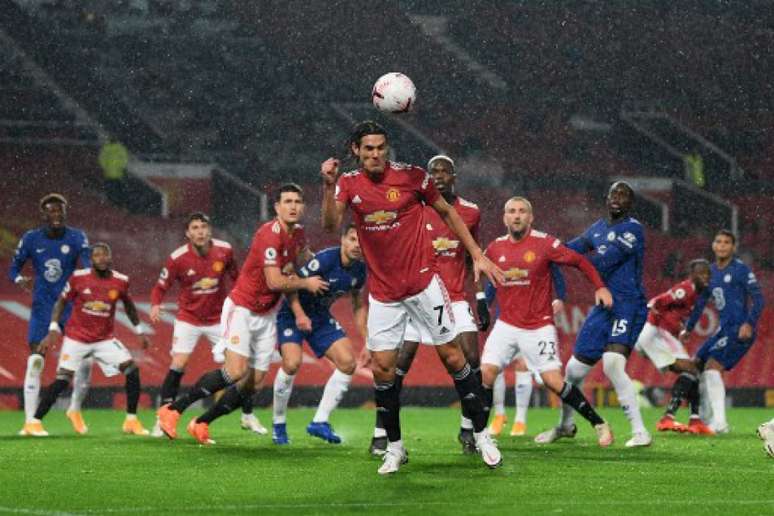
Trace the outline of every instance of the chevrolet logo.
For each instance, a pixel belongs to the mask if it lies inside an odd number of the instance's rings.
[[[508,280],[517,280],[525,278],[528,276],[528,270],[516,268],[512,268],[504,271],[505,279]]]
[[[457,240],[451,240],[445,237],[438,237],[432,241],[432,245],[436,251],[441,252],[447,251],[451,249],[458,249],[460,242]]]
[[[374,224],[378,225],[382,225],[392,221],[397,218],[397,212],[380,210],[369,214],[364,217],[365,222]]]
[[[112,306],[101,301],[95,300],[97,301],[91,301],[84,304],[84,308],[88,310],[100,312],[105,311],[109,311]]]
[[[204,277],[192,285],[192,289],[198,289],[207,290],[213,288],[217,286],[219,281],[215,278]]]

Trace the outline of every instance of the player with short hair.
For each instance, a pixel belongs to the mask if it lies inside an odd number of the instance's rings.
[[[37,407],[41,385],[41,377],[44,367],[44,353],[39,346],[47,334],[52,311],[65,285],[80,261],[80,266],[85,269],[91,266],[88,239],[83,231],[65,226],[68,203],[63,195],[56,193],[50,193],[40,198],[39,207],[45,226],[25,232],[19,242],[9,272],[9,278],[27,292],[32,292],[32,307],[28,331],[28,340],[30,351],[25,374],[24,389],[25,424],[19,435],[34,435],[28,423],[32,422]],[[72,396],[66,414],[77,433],[84,434],[89,430],[82,417],[81,406],[88,390],[92,360],[82,360],[81,366],[75,373]],[[63,328],[69,318],[72,306],[66,304],[57,323]],[[23,275],[23,267],[28,260],[33,263],[34,279]]]
[[[525,197],[514,196],[505,203],[503,218],[508,234],[498,238],[487,247],[485,255],[504,269],[505,280],[497,289],[497,298],[500,314],[486,341],[481,359],[484,389],[491,397],[493,383],[498,374],[521,352],[530,369],[538,373],[546,386],[591,423],[597,433],[599,445],[605,447],[612,443],[613,437],[609,426],[596,412],[578,388],[562,379],[557,347],[558,340],[551,304],[551,263],[569,265],[581,270],[595,287],[595,304],[610,308],[614,299],[596,270],[586,258],[561,244],[558,239],[532,228],[534,217],[532,205]]]
[[[632,427],[632,438],[625,443],[626,447],[650,446],[652,439],[643,422],[633,382],[625,371],[626,361],[647,318],[645,290],[642,282],[645,242],[643,229],[640,223],[629,215],[633,206],[635,194],[631,186],[622,180],[610,185],[606,198],[608,218],[602,218],[590,226],[582,235],[567,243],[567,247],[588,256],[612,293],[614,302],[611,309],[595,305],[577,335],[573,355],[565,366],[565,378],[568,383],[581,387],[584,377],[601,358],[605,376],[611,381],[621,406]],[[574,423],[572,409],[564,404],[559,425],[536,436],[535,441],[539,443],[551,443],[562,437],[574,437],[577,429]]]
[[[681,340],[686,341],[699,319],[710,296],[719,314],[719,329],[705,341],[696,354],[696,362],[706,389],[706,396],[702,392],[702,397],[708,400],[712,413],[710,428],[716,433],[725,433],[729,431],[725,410],[725,388],[722,377],[722,372],[731,370],[743,357],[755,342],[757,324],[765,303],[760,287],[753,271],[736,256],[736,237],[730,230],[721,229],[714,237],[711,247],[716,259],[711,266],[711,274],[708,287],[699,296],[683,331],[680,335]]]
[[[646,355],[660,371],[671,371],[678,375],[672,389],[672,396],[665,413],[656,426],[658,431],[675,431],[709,435],[714,433],[701,420],[698,413],[699,407],[698,371],[678,336],[684,321],[691,312],[697,297],[707,286],[710,276],[710,263],[703,259],[697,259],[689,262],[689,278],[674,285],[665,292],[651,299],[648,303],[649,312],[647,320],[636,342],[635,349]],[[675,421],[675,415],[684,399],[688,400],[691,412],[688,426]]]
[[[312,259],[297,271],[300,277],[318,276],[328,283],[330,289],[318,296],[303,292],[289,294],[277,316],[279,347],[283,362],[274,380],[273,411],[273,443],[281,445],[289,444],[286,423],[286,411],[292,391],[294,378],[301,365],[303,353],[301,347],[304,339],[318,358],[325,357],[332,361],[336,368],[324,387],[322,398],[311,423],[306,428],[308,434],[337,445],[341,440],[329,423],[329,416],[349,388],[356,368],[356,362],[351,342],[329,310],[334,301],[349,293],[354,319],[361,332],[365,335],[367,309],[361,298],[361,292],[366,280],[366,268],[362,260],[362,254],[355,225],[349,224],[343,229],[339,246],[329,248],[316,253]]]
[[[395,379],[396,360],[409,317],[422,330],[428,332],[439,356],[454,380],[464,411],[473,420],[475,443],[488,467],[498,467],[502,462],[501,454],[487,432],[483,394],[480,383],[455,340],[455,321],[448,292],[436,272],[433,253],[423,213],[425,204],[433,207],[472,256],[475,280],[482,271],[493,281],[502,279],[501,271],[484,256],[457,211],[443,199],[429,174],[419,167],[388,161],[389,143],[386,131],[377,122],[365,121],[355,125],[349,140],[349,151],[357,159],[358,169],[338,176],[339,160],[331,157],[322,164],[323,192],[323,227],[329,231],[338,230],[347,207],[352,211],[368,271],[369,305],[367,346],[371,352],[377,410],[381,412],[389,442],[379,474],[395,473],[408,459],[401,439],[399,393]]]
[[[123,302],[125,312],[140,339],[143,349],[147,349],[149,342],[145,335],[134,303],[129,293],[129,277],[112,269],[112,251],[107,243],[95,243],[91,248],[91,268],[75,271],[65,286],[52,311],[48,335],[39,346],[44,350],[55,343],[61,333],[58,321],[68,302],[72,303],[72,314],[65,326],[56,379],[46,390],[31,423],[37,435],[45,434],[41,421],[53,405],[60,394],[65,390],[84,359],[93,357],[107,377],[121,373],[125,374],[126,404],[126,416],[122,428],[123,433],[147,436],[148,432],[137,418],[137,408],[141,390],[139,370],[127,348],[114,336],[114,326],[116,307],[119,300]]]
[[[474,318],[473,312],[466,298],[465,283],[471,265],[467,253],[456,236],[431,206],[427,204],[424,208],[425,226],[428,231],[435,256],[438,273],[448,291],[455,322],[456,338],[474,373],[480,378],[480,359],[478,345],[478,330],[486,331],[490,323],[490,316],[481,285],[477,284],[478,323]],[[443,199],[457,211],[474,240],[478,241],[478,231],[481,215],[478,206],[458,195],[455,188],[456,174],[454,161],[448,156],[441,154],[433,157],[428,161],[427,169]],[[419,330],[410,320],[398,356],[396,367],[396,388],[401,391],[403,379],[411,367],[420,342],[432,343],[432,336]],[[472,422],[463,412],[458,439],[465,453],[476,453]],[[370,452],[375,455],[383,455],[389,442],[378,412]]]
[[[317,295],[329,287],[318,275],[302,278],[294,275],[294,263],[297,256],[306,246],[303,227],[299,224],[304,212],[303,190],[297,184],[287,183],[278,188],[274,205],[276,217],[262,225],[255,234],[247,257],[234,287],[224,303],[221,315],[221,334],[226,345],[224,366],[202,375],[191,389],[172,403],[160,407],[157,413],[162,431],[171,439],[177,438],[177,423],[183,411],[196,401],[209,396],[222,389],[227,389],[217,402],[203,415],[190,421],[186,430],[202,444],[212,443],[209,437],[209,423],[241,406],[245,397],[252,397],[269,368],[272,355],[277,342],[276,317],[282,295],[303,289]]]
[[[205,337],[212,344],[213,359],[220,364],[224,359],[220,344],[220,317],[223,303],[227,294],[226,279],[235,282],[238,275],[238,269],[231,244],[225,241],[212,238],[212,230],[209,216],[202,212],[194,212],[187,217],[185,234],[188,242],[174,250],[169,256],[151,293],[151,304],[150,317],[152,322],[159,323],[162,310],[161,304],[166,293],[176,282],[180,287],[177,299],[178,310],[174,323],[172,347],[170,353],[172,360],[161,387],[160,406],[175,401],[189,359],[201,337]],[[252,399],[246,398],[241,421],[241,427],[262,434],[268,433],[252,412]],[[164,435],[157,421],[151,433],[156,438]]]

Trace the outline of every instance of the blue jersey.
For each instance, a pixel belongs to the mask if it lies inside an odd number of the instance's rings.
[[[308,263],[299,269],[298,274],[302,277],[319,276],[329,284],[329,289],[319,296],[304,290],[299,291],[299,301],[305,313],[312,320],[330,317],[329,310],[334,301],[351,291],[363,288],[366,280],[366,265],[361,261],[355,261],[348,267],[344,267],[341,260],[341,247],[331,247],[318,252]],[[280,313],[285,316],[292,315],[287,299],[283,303]]]
[[[604,219],[598,220],[581,235],[567,243],[568,247],[583,255],[594,252],[588,257],[599,273],[615,299],[624,301],[639,300],[643,302],[647,299],[642,281],[644,261],[645,242],[643,228],[637,220],[628,217],[614,224],[610,224]]]
[[[700,317],[707,302],[711,296],[714,304],[719,313],[721,328],[736,329],[744,323],[749,323],[755,328],[764,306],[764,300],[760,287],[754,274],[748,266],[738,259],[734,258],[725,268],[721,269],[715,264],[711,264],[711,274],[709,286],[698,297],[693,310],[686,325],[686,329],[691,332]]]
[[[87,268],[91,267],[89,243],[84,231],[66,227],[63,237],[51,239],[47,235],[47,228],[43,227],[29,231],[24,234],[19,243],[9,271],[9,276],[12,282],[20,275],[25,264],[28,260],[32,261],[34,272],[33,306],[49,304],[53,306],[72,273],[77,268]],[[80,258],[80,267],[77,266]]]

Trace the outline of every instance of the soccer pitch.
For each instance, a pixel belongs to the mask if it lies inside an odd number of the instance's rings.
[[[532,443],[534,434],[556,422],[557,411],[533,408],[529,414],[529,438],[499,437],[505,463],[501,469],[488,470],[477,456],[463,456],[455,439],[459,416],[455,409],[403,409],[404,439],[411,459],[398,474],[384,478],[375,473],[380,462],[367,454],[374,411],[370,410],[337,410],[331,422],[346,442],[335,446],[307,436],[304,430],[314,411],[306,409],[291,410],[287,419],[292,445],[283,447],[273,446],[270,436],[258,436],[239,429],[238,413],[221,419],[210,427],[214,446],[200,447],[185,433],[184,425],[195,413],[185,414],[180,426],[180,438],[175,441],[121,435],[122,412],[95,409],[84,414],[91,431],[87,436],[75,436],[62,411],[53,411],[44,422],[52,437],[24,438],[15,436],[24,418],[20,412],[0,412],[0,513],[51,515],[82,514],[209,514],[232,513],[321,514],[363,513],[406,514],[681,514],[685,513],[774,514],[774,460],[767,458],[754,432],[758,424],[771,418],[771,411],[760,409],[735,409],[730,411],[731,434],[710,438],[676,434],[657,434],[651,448],[627,449],[622,446],[628,435],[628,424],[618,409],[602,409],[602,415],[612,423],[617,440],[611,449],[599,449],[589,426],[583,422],[575,439],[542,446]],[[661,412],[653,408],[643,414],[652,429]],[[271,416],[265,409],[256,411],[263,423],[268,425]],[[148,410],[139,416],[149,428],[154,416]]]

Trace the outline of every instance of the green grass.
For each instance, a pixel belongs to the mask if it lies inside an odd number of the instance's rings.
[[[499,470],[488,470],[477,456],[463,456],[455,439],[458,413],[451,409],[408,409],[403,410],[404,439],[411,458],[398,474],[384,479],[375,473],[380,462],[367,455],[373,411],[340,409],[331,420],[346,442],[338,447],[307,436],[304,429],[313,411],[304,409],[290,411],[288,424],[293,444],[284,448],[273,445],[269,436],[255,436],[238,429],[238,415],[232,415],[213,424],[210,431],[217,445],[200,447],[183,431],[187,416],[181,423],[182,437],[175,441],[121,435],[122,414],[114,411],[87,411],[85,417],[91,429],[89,436],[74,436],[62,412],[52,412],[44,422],[52,437],[39,439],[15,437],[23,418],[20,412],[0,413],[0,513],[43,514],[142,514],[221,513],[340,514],[344,513],[429,514],[680,514],[689,513],[774,514],[774,461],[766,457],[753,430],[772,413],[761,409],[735,409],[730,412],[731,434],[712,438],[660,433],[650,449],[624,449],[629,427],[618,409],[602,410],[615,429],[618,440],[610,450],[597,448],[590,428],[584,422],[577,438],[546,446],[535,445],[530,438],[500,437],[505,463]],[[531,436],[555,422],[557,414],[549,409],[532,409],[528,417]],[[647,425],[652,428],[660,412],[645,411]],[[257,414],[266,425],[271,416],[262,409]],[[149,426],[153,415],[148,411],[140,416]]]

